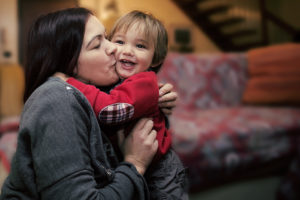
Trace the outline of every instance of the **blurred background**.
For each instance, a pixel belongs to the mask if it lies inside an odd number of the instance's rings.
[[[224,199],[239,200],[261,199],[274,200],[279,190],[288,195],[281,199],[300,199],[299,189],[300,175],[299,135],[300,131],[300,19],[300,0],[294,0],[0,0],[0,188],[10,169],[10,162],[16,147],[19,119],[23,106],[24,75],[23,71],[26,40],[29,27],[38,16],[55,10],[77,6],[81,6],[91,9],[105,26],[108,33],[117,18],[135,9],[149,12],[162,21],[167,29],[169,36],[169,52],[163,68],[159,75],[159,79],[172,83],[179,95],[179,104],[170,118],[171,127],[173,131],[173,146],[189,170],[189,177],[191,192],[191,199],[214,200]],[[293,182],[287,179],[292,176]]]

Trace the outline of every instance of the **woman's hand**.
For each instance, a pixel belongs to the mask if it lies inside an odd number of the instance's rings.
[[[119,139],[119,144],[121,144],[121,148],[123,152],[124,156],[124,160],[133,164],[136,168],[139,173],[143,175],[151,162],[156,152],[158,147],[158,143],[156,139],[156,132],[153,128],[153,121],[145,118],[139,120],[129,135],[124,139],[123,133],[118,133]]]
[[[176,105],[176,101],[178,97],[178,96],[176,92],[172,91],[173,87],[173,85],[168,83],[164,84],[160,83],[159,86],[159,102],[158,104],[161,109],[162,110],[164,114],[169,115],[172,113],[173,107],[174,109]]]
[[[57,72],[52,76],[57,77],[64,81],[68,81],[66,80],[70,77],[65,74],[60,72]]]

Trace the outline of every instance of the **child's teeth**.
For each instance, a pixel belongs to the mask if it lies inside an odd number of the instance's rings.
[[[125,64],[131,65],[135,64],[134,63],[130,61],[124,60],[121,61]]]

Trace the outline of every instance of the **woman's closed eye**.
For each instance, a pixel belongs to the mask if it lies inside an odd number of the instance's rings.
[[[100,46],[100,42],[99,44],[95,45],[94,46],[92,49],[99,49],[101,45]]]
[[[90,48],[91,50],[98,49],[101,47],[101,41],[99,40],[94,40],[92,43]]]
[[[93,37],[91,41],[87,44],[87,48],[90,50],[98,49],[102,46],[101,45],[103,38],[101,34],[99,35],[97,35]]]

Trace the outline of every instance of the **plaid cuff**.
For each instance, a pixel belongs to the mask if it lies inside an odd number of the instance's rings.
[[[98,118],[100,123],[107,124],[111,124],[109,125],[116,124],[120,124],[125,122],[129,120],[133,117],[134,112],[134,108],[131,104],[125,103],[115,103],[117,104],[112,104],[108,106],[107,106],[100,111]]]

